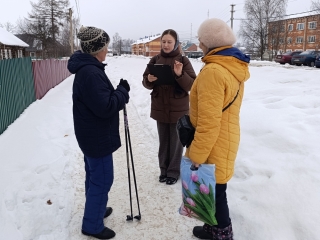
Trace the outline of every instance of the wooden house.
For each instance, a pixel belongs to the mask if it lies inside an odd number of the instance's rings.
[[[0,60],[7,59],[24,57],[26,56],[25,49],[30,46],[29,45],[18,38],[13,34],[0,27]]]
[[[135,42],[131,45],[131,50],[132,54],[137,55],[141,55],[145,56],[152,57],[160,53],[161,47],[160,39],[161,35],[159,34],[156,35],[148,36],[144,37],[146,38],[141,38]]]
[[[30,46],[25,49],[26,53],[26,56],[30,56],[33,59],[38,59],[43,58],[43,53],[42,44],[40,40],[36,39],[37,38],[33,35],[29,34],[16,34],[18,35],[14,35],[17,37],[28,44]]]

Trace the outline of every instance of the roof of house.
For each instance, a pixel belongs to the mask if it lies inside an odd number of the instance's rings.
[[[147,36],[143,38],[141,38],[130,45],[140,44],[143,43],[147,43],[152,41],[160,37],[162,35],[158,34],[157,35]]]
[[[281,19],[272,19],[268,22],[273,22],[284,21],[300,18],[308,17],[312,17],[315,16],[320,15],[319,13],[315,13],[314,11],[308,11],[308,12],[296,14],[292,14],[286,15]]]
[[[182,50],[186,50],[192,46],[193,44],[194,46],[194,43],[188,42],[187,43],[182,45]]]
[[[27,51],[38,51],[42,50],[42,46],[40,41],[36,39],[34,35],[28,34],[16,34],[15,36],[17,37],[29,45],[28,49],[27,47],[26,50]]]
[[[28,44],[24,42],[13,34],[0,27],[0,43],[4,44],[2,45],[14,46],[29,47],[29,45]]]

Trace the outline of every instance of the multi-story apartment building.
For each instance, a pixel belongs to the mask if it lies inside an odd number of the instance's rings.
[[[320,13],[315,15],[303,16],[287,19],[276,21],[269,22],[268,27],[268,49],[276,54],[278,53],[294,51],[319,50],[320,48]]]

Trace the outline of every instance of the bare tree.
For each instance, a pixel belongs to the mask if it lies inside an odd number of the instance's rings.
[[[59,38],[58,39],[59,41],[62,45],[63,55],[66,56],[70,55],[71,53],[70,43],[71,39],[70,32],[70,23],[69,19],[67,20],[65,20],[64,25],[61,29],[61,33]],[[73,41],[73,45],[77,47],[75,48],[77,51],[78,44],[75,44],[75,37],[77,33],[77,29],[78,29],[80,25],[79,20],[78,18],[72,18],[73,32],[72,36]]]
[[[268,43],[268,24],[272,19],[272,21],[281,20],[285,13],[288,0],[246,0],[244,8],[245,14],[247,19],[242,20],[240,27],[239,34],[244,41],[246,48],[254,52],[258,52],[258,56],[262,59],[263,55],[267,49]]]
[[[118,53],[116,54],[121,55],[121,38],[119,34],[120,33],[115,33],[114,37],[113,35],[113,40],[112,47],[113,53]]]
[[[3,24],[0,23],[0,27],[1,27],[7,30],[8,32],[15,33],[16,27],[17,26],[15,26],[11,23],[9,22],[7,22]]]
[[[286,20],[280,20],[278,21],[273,21],[269,22],[268,41],[268,49],[271,50],[271,59],[273,59],[274,55],[278,55],[278,53],[283,54],[281,53],[286,52],[287,44],[288,44],[288,40],[287,38],[289,30],[286,26]]]
[[[131,55],[131,47],[132,43],[136,42],[132,39],[125,39],[123,40],[122,41],[122,52],[126,53],[126,54],[130,53]]]
[[[318,13],[320,13],[320,0],[314,0],[313,2],[312,0],[311,7],[312,10],[317,10]]]

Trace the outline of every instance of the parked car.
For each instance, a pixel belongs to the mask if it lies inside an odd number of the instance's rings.
[[[287,63],[292,64],[291,62],[292,56],[296,55],[301,53],[303,51],[296,51],[292,52],[287,52],[283,54],[280,54],[275,57],[275,62],[277,62],[281,64],[283,64]]]
[[[292,64],[294,64],[298,66],[303,65],[307,65],[313,67],[315,66],[315,60],[318,54],[320,54],[320,51],[305,51],[297,55],[293,56],[291,60]]]
[[[320,54],[318,54],[317,58],[316,56],[315,64],[316,68],[320,68]]]

